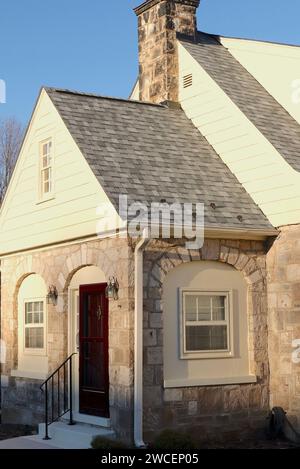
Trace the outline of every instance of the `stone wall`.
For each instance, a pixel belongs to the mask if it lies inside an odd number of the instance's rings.
[[[282,227],[279,237],[275,241],[267,257],[268,287],[269,322],[269,348],[270,370],[270,396],[271,406],[280,406],[287,412],[288,416],[300,431],[300,363],[296,363],[300,356],[297,352],[300,348],[300,225]],[[297,347],[292,346],[293,341],[299,341]],[[294,359],[291,355],[295,353]]]
[[[138,18],[139,52],[139,61],[140,65],[139,76],[139,80],[140,100],[158,103],[166,101],[178,102],[179,84],[179,72],[178,55],[176,33],[181,33],[195,38],[196,30],[196,9],[199,4],[199,0],[153,0],[135,10]]]
[[[2,380],[2,404],[1,419],[2,423],[7,423],[25,425],[34,425],[44,421],[44,399],[40,389],[40,382],[37,380],[33,380],[21,378],[7,377],[7,379]]]
[[[269,406],[269,382],[267,320],[266,270],[265,261],[265,245],[260,242],[220,240],[206,240],[202,250],[189,251],[175,243],[152,242],[145,255],[144,274],[145,278],[144,301],[144,418],[145,440],[149,440],[164,428],[173,428],[190,431],[204,439],[229,438],[246,433],[257,432],[265,427]],[[230,264],[243,273],[248,284],[248,315],[250,371],[257,376],[257,384],[188,387],[172,389],[163,389],[163,304],[162,299],[164,278],[170,270],[183,263],[198,260],[214,260]]]
[[[187,251],[179,241],[170,242],[152,241],[145,254],[144,274],[144,427],[146,440],[150,440],[154,434],[165,428],[174,428],[196,432],[204,438],[215,438],[218,434],[229,438],[237,433],[255,431],[263,427],[269,407],[269,385],[266,283],[265,246],[260,242],[220,240],[206,240],[201,251]],[[3,369],[5,385],[3,389],[3,414],[5,421],[35,423],[41,422],[42,403],[38,388],[41,383],[37,380],[10,377],[10,371],[17,367],[17,330],[18,326],[17,297],[22,280],[31,273],[37,273],[43,277],[47,286],[53,284],[57,286],[60,297],[60,307],[50,307],[49,312],[49,334],[56,338],[49,344],[49,372],[58,366],[68,354],[67,332],[68,324],[68,287],[75,272],[84,266],[93,265],[100,266],[107,278],[115,274],[120,282],[119,301],[111,301],[109,319],[110,333],[109,337],[110,409],[112,425],[119,437],[128,440],[132,438],[133,421],[134,281],[133,250],[124,239],[99,240],[10,257],[2,261],[2,334],[7,346],[7,360]],[[250,371],[258,377],[257,384],[233,385],[207,387],[207,386],[171,389],[163,390],[163,308],[162,295],[164,278],[170,270],[183,263],[196,260],[214,260],[227,263],[243,273],[248,284],[248,308]],[[289,276],[295,267],[290,267],[286,269]],[[296,296],[295,281],[290,285]],[[273,365],[276,360],[273,355]]]
[[[18,352],[18,308],[17,301],[19,288],[24,278],[33,273],[39,274],[44,279],[46,286],[56,285],[59,295],[58,306],[48,306],[48,344],[49,374],[68,356],[68,287],[75,272],[86,266],[93,265],[101,268],[107,279],[111,276],[117,276],[120,286],[118,301],[110,300],[109,311],[109,364],[110,386],[110,412],[112,424],[121,438],[129,439],[132,431],[133,381],[133,338],[134,316],[134,272],[133,253],[126,239],[106,239],[76,244],[9,257],[2,260],[1,268],[2,274],[2,313],[1,318],[2,338],[6,343],[6,363],[2,366],[3,379],[6,385],[3,389],[2,402],[4,422],[24,422],[35,424],[41,422],[41,395],[36,391],[41,383],[36,380],[10,377],[11,370],[17,368]]]

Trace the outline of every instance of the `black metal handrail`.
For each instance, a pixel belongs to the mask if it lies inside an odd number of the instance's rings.
[[[49,426],[53,423],[57,421],[62,417],[69,412],[69,425],[74,425],[73,416],[73,393],[72,358],[77,353],[73,353],[46,379],[40,387],[41,391],[45,394],[45,435],[44,440],[49,440]]]

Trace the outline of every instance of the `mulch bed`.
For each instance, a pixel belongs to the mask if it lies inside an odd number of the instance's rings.
[[[26,425],[4,424],[0,424],[0,440],[4,440],[17,437],[32,435],[37,433],[35,428],[31,426]]]
[[[225,443],[216,443],[210,442],[201,447],[201,449],[300,449],[300,445],[297,445],[283,439],[279,439],[273,440],[261,439],[263,440],[249,440],[229,441]]]

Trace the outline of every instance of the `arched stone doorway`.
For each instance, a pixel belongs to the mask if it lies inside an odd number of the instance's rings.
[[[77,270],[70,279],[68,289],[68,349],[69,355],[73,354],[73,382],[74,416],[77,421],[105,424],[109,416],[109,402],[108,391],[109,387],[108,368],[108,302],[105,297],[106,277],[105,273],[97,266],[85,266]]]

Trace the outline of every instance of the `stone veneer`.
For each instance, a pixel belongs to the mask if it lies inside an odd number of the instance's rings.
[[[164,428],[190,431],[203,439],[230,438],[238,434],[255,432],[265,427],[269,406],[269,386],[267,310],[266,273],[265,256],[266,250],[263,242],[246,241],[212,240],[207,239],[201,250],[189,251],[174,241],[174,244],[156,241],[150,244],[145,254],[144,275],[144,419],[145,440],[149,440]],[[198,260],[213,260],[227,263],[243,273],[248,285],[248,312],[250,371],[257,376],[257,384],[188,387],[169,389],[163,389],[163,306],[162,299],[164,278],[170,270],[186,262],[192,262]]]
[[[27,276],[33,273],[39,274],[44,280],[47,286],[54,284],[58,290],[61,306],[48,306],[48,345],[49,373],[62,363],[68,354],[68,287],[73,276],[79,269],[90,265],[99,266],[108,278],[113,275],[117,277],[120,284],[119,301],[110,301],[109,310],[109,364],[110,386],[110,413],[112,425],[116,430],[119,437],[128,440],[132,434],[133,410],[133,337],[134,315],[134,272],[133,253],[126,239],[106,239],[70,245],[7,257],[1,261],[2,281],[2,316],[1,320],[2,338],[7,345],[6,364],[2,366],[2,422],[9,422],[35,424],[43,421],[43,400],[39,388],[41,381],[10,376],[11,370],[17,368],[18,350],[17,334],[18,326],[17,298],[20,285]]]
[[[150,242],[144,257],[144,421],[145,439],[149,440],[163,428],[173,428],[195,432],[205,439],[220,437],[230,438],[238,433],[256,431],[265,426],[269,405],[269,385],[266,274],[266,248],[263,242],[207,239],[201,250],[187,251],[182,244],[176,240]],[[17,297],[22,280],[31,273],[37,273],[44,278],[46,285],[55,284],[59,290],[61,309],[50,306],[48,335],[56,340],[48,340],[49,360],[49,372],[57,367],[68,354],[67,335],[68,287],[75,272],[84,266],[93,265],[99,266],[107,276],[116,275],[120,283],[119,302],[110,301],[109,325],[110,329],[109,339],[110,407],[112,425],[119,437],[127,441],[132,438],[133,424],[134,278],[133,249],[124,238],[107,240],[98,240],[9,257],[2,260],[2,335],[7,344],[7,360],[3,370],[2,416],[4,422],[37,423],[43,420],[43,403],[38,380],[11,377],[9,372],[17,367],[17,330],[18,326]],[[162,294],[164,278],[170,270],[181,264],[195,261],[212,260],[228,263],[243,272],[248,285],[248,314],[250,371],[258,377],[257,384],[187,387],[163,390],[163,311]],[[270,342],[272,398],[275,404],[291,410],[297,410],[299,387],[298,367],[287,362],[291,354],[290,339],[297,338],[299,328],[291,321],[295,319],[298,298],[297,281],[300,275],[297,264],[297,228],[284,230],[268,255],[269,275],[274,275],[274,292],[271,278],[269,298],[273,303],[270,318],[271,338]],[[283,252],[286,260],[286,284],[278,276],[282,275]],[[294,251],[287,251],[285,247],[287,240],[294,246]],[[276,344],[280,337],[280,350]],[[277,360],[282,364],[277,370]],[[291,260],[291,252],[295,254]]]
[[[269,325],[269,349],[270,371],[270,396],[271,406],[280,406],[284,409],[295,426],[300,430],[300,363],[295,363],[292,359],[292,354],[297,351],[292,345],[293,340],[300,340],[300,225],[294,225],[280,228],[280,234],[274,243],[267,257],[268,287]],[[300,352],[297,357],[300,358]]]
[[[139,53],[139,64],[140,62],[139,80],[140,100],[161,103],[165,101],[169,101],[178,102],[179,84],[179,69],[177,43],[176,34],[181,33],[194,38],[197,30],[196,21],[196,10],[199,5],[199,0],[150,0],[139,7],[135,9],[138,19]]]

